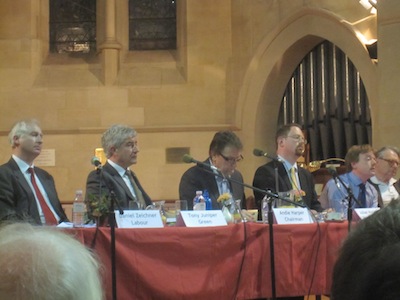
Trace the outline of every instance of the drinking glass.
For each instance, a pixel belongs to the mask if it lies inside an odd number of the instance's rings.
[[[186,211],[184,210],[188,210],[188,207],[187,200],[176,200],[175,203],[175,213],[177,217],[179,215],[181,210]]]

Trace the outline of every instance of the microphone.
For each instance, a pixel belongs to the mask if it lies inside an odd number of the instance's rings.
[[[270,156],[267,152],[265,152],[262,150],[255,148],[253,151],[253,155],[260,157],[266,157],[272,160],[276,161],[281,162],[281,159],[277,157]]]
[[[328,165],[327,170],[329,173],[333,178],[337,187],[340,189],[340,185],[338,181],[338,176],[336,168],[333,166],[329,166]]]
[[[184,154],[182,158],[183,162],[188,163],[194,163],[198,165],[199,166],[203,167],[213,170],[220,172],[218,168],[214,166],[197,160],[193,158],[193,157],[188,154]]]
[[[96,156],[94,156],[91,160],[92,165],[93,165],[98,169],[102,169],[102,165],[100,159]]]
[[[331,176],[335,178],[338,176],[336,169],[334,166],[331,166],[327,167],[327,169]]]

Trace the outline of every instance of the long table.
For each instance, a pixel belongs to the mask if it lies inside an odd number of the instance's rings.
[[[256,223],[243,223],[222,227],[197,228],[169,227],[158,229],[115,229],[116,241],[117,298],[121,300],[136,299],[188,299],[192,300],[250,299],[271,297],[269,230],[268,225]],[[329,294],[332,277],[331,273],[340,245],[347,233],[347,222],[343,223],[325,223],[301,225],[273,225],[274,237],[276,280],[276,293],[277,297],[316,294]],[[107,299],[112,299],[112,280],[110,254],[110,228],[102,227],[98,231],[94,249],[103,265],[103,277]],[[67,229],[67,231],[88,246],[92,245],[95,232],[95,228]]]

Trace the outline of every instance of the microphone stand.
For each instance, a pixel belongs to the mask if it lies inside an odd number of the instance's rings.
[[[114,205],[117,201],[116,202],[115,192],[112,190],[110,190],[110,201],[109,220],[110,230],[111,244],[110,248],[111,254],[112,278],[112,299],[115,300],[117,299],[116,275],[116,250],[115,241],[116,243],[115,234],[115,222],[116,224],[114,209]]]
[[[279,179],[278,174],[279,176],[278,169],[278,162],[276,159],[272,161],[274,161],[274,167],[275,183],[275,189],[276,193],[279,193]]]
[[[347,192],[347,196],[345,198],[348,202],[347,214],[348,226],[348,232],[352,231],[351,230],[352,215],[353,211],[352,206],[352,200],[353,200],[361,207],[360,203],[359,202],[355,197],[350,187],[350,186],[345,185],[341,177],[336,175],[336,177],[345,188]]]
[[[112,299],[115,300],[117,299],[116,268],[116,241],[115,232],[116,222],[114,209],[116,205],[120,214],[123,214],[124,212],[120,205],[119,201],[117,199],[112,185],[110,179],[111,181],[110,175],[106,172],[104,173],[102,167],[100,170],[100,192],[101,190],[101,181],[105,182],[109,190],[110,198],[110,205],[109,209],[108,218],[110,229],[110,237],[111,241],[110,248],[111,255],[112,283]],[[100,196],[101,198],[101,193]]]
[[[271,284],[272,300],[276,300],[276,289],[275,266],[274,239],[273,222],[273,217],[272,204],[273,198],[280,199],[284,201],[300,207],[306,207],[306,205],[295,202],[289,199],[284,197],[280,197],[279,195],[268,190],[263,190],[231,178],[230,177],[226,178],[225,176],[221,174],[219,170],[215,172],[211,170],[211,165],[196,161],[196,164],[200,167],[202,167],[204,171],[213,174],[218,177],[226,179],[231,182],[238,184],[263,194],[268,197],[268,214],[269,236],[270,250],[271,280]]]

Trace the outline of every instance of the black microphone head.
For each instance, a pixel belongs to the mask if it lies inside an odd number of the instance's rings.
[[[253,151],[253,155],[258,156],[264,156],[265,152],[259,149],[256,149],[256,147]]]
[[[327,169],[330,175],[335,177],[336,175],[337,177],[337,171],[335,167],[331,166],[327,167]]]
[[[91,159],[91,163],[95,166],[97,167],[101,165],[101,163],[100,159],[96,156],[95,156]]]
[[[182,158],[183,162],[187,163],[191,163],[194,162],[192,157],[188,154],[184,154]]]

